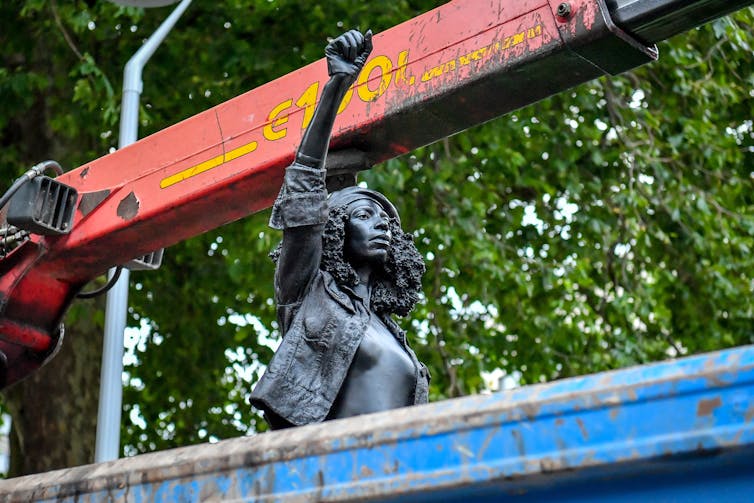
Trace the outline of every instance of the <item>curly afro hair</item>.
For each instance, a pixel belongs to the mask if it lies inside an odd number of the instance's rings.
[[[403,231],[397,219],[391,218],[389,223],[392,239],[387,258],[382,268],[374,273],[371,301],[371,309],[377,314],[407,316],[419,300],[421,289],[421,279],[426,269],[421,255],[414,244],[412,236]],[[347,287],[355,287],[360,282],[357,273],[345,258],[344,254],[346,227],[349,215],[345,207],[330,208],[328,220],[325,225],[322,240],[323,247],[320,268],[330,273],[338,284]],[[279,246],[269,254],[275,262],[279,255]]]

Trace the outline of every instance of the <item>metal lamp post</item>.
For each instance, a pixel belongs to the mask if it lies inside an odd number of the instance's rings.
[[[119,458],[122,397],[122,383],[124,335],[128,301],[129,273],[128,269],[123,269],[120,278],[107,295],[105,327],[96,436],[95,463]],[[137,141],[138,131],[139,100],[142,89],[142,71],[147,62],[189,5],[192,0],[183,0],[131,58],[124,67],[122,104],[119,131],[119,149]],[[115,3],[128,6],[149,7],[159,7],[175,3],[178,0],[110,0]],[[109,278],[115,274],[115,269],[110,269]]]

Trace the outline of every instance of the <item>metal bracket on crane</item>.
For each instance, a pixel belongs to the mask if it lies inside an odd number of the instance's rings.
[[[656,45],[647,45],[636,39],[616,25],[613,21],[604,0],[574,0],[563,2],[548,0],[555,13],[558,31],[565,45],[579,56],[603,72],[613,76],[658,59],[658,50]]]

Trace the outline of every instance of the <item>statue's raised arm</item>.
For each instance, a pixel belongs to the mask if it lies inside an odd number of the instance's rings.
[[[276,261],[275,287],[279,327],[284,338],[252,394],[250,403],[263,410],[272,428],[282,428],[380,411],[427,402],[429,375],[408,345],[405,334],[392,319],[392,315],[406,316],[418,301],[424,265],[410,235],[403,232],[397,210],[384,195],[373,190],[356,186],[336,191],[328,197],[325,181],[325,160],[335,116],[345,93],[357,78],[372,48],[371,32],[362,35],[354,29],[331,41],[325,51],[330,76],[292,165],[287,168],[283,185],[273,208],[270,225],[284,231],[281,246],[272,256]]]
[[[332,130],[337,111],[347,90],[355,81],[372,49],[372,33],[368,30],[364,36],[358,30],[351,30],[334,39],[325,48],[329,77],[308,127],[297,151],[294,163],[286,169],[284,184],[274,206],[270,224],[274,228],[283,230],[284,234],[276,269],[275,282],[276,301],[281,305],[288,305],[300,299],[319,264],[322,226],[327,220],[325,179],[326,173],[324,167]]]
[[[329,79],[324,88],[320,99],[315,110],[312,120],[305,133],[297,153],[297,161],[304,163],[317,162],[322,168],[327,153],[331,132],[337,111],[347,90],[356,80],[372,50],[372,34],[369,30],[363,36],[358,30],[351,30],[336,38],[326,46],[325,52],[328,68]]]

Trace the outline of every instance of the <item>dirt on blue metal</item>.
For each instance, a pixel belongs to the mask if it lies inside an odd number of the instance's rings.
[[[578,501],[632,501],[627,495],[670,494],[680,501],[708,491],[702,483],[724,484],[717,501],[734,501],[752,487],[754,471],[748,454],[754,446],[754,346],[515,389],[499,393],[462,398],[315,425],[138,456],[105,463],[0,481],[0,501],[68,501],[72,502],[139,501],[463,501],[521,497]]]

